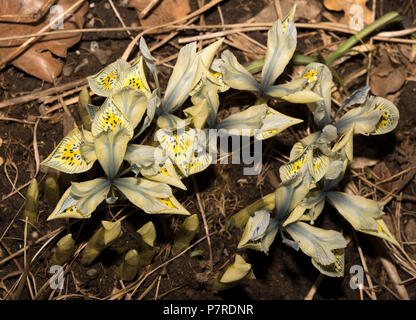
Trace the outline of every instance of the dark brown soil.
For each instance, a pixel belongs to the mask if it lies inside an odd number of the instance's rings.
[[[272,246],[268,255],[251,251],[236,251],[242,230],[225,231],[226,220],[234,213],[274,190],[268,171],[273,171],[278,177],[281,155],[288,155],[291,146],[306,133],[304,124],[267,141],[264,148],[263,169],[260,176],[243,176],[243,165],[213,165],[196,177],[210,232],[218,231],[211,236],[214,270],[220,270],[237,252],[252,264],[257,280],[244,282],[226,292],[214,293],[206,289],[203,280],[209,277],[209,251],[207,240],[198,244],[191,250],[202,250],[202,256],[192,258],[188,252],[146,278],[132,298],[153,299],[157,288],[162,299],[222,299],[231,300],[266,299],[304,299],[320,274],[312,265],[309,258],[277,241]],[[151,266],[140,270],[141,275],[172,258],[170,250],[173,231],[177,229],[183,218],[149,216],[138,210],[128,208],[124,212],[130,216],[123,221],[123,236],[112,245],[90,266],[82,266],[76,258],[67,275],[63,295],[69,295],[68,299],[106,298],[116,289],[122,288],[115,272],[125,252],[138,246],[136,230],[147,221],[153,221],[158,229],[157,257]],[[27,187],[8,197],[14,191],[13,184],[18,187],[29,181],[35,172],[33,141],[34,125],[2,120],[0,124],[0,137],[3,141],[0,152],[5,162],[0,168],[0,188],[2,200],[0,204],[0,260],[23,248],[24,222],[23,215],[24,197]],[[396,131],[383,137],[357,137],[355,144],[355,155],[383,160],[393,175],[415,165],[416,143],[416,115],[415,109],[416,83],[414,79],[406,82],[394,100],[402,116]],[[316,225],[341,231],[350,242],[346,250],[345,278],[324,277],[315,295],[314,299],[360,299],[359,292],[350,288],[350,266],[362,264],[351,227],[329,206]],[[112,50],[108,63],[120,57],[130,40],[126,32],[108,32],[104,33],[84,33],[80,43],[70,49],[66,64],[76,66],[86,57],[90,63],[69,76],[59,78],[57,85],[84,78],[105,67],[86,49],[91,41],[98,41],[100,48]],[[46,116],[42,113],[44,106],[35,101],[30,103],[8,107],[1,110],[3,116],[31,121],[40,119],[37,129],[37,139],[40,157],[44,159],[64,136],[65,124],[65,112],[59,110]],[[358,233],[358,241],[364,253],[376,291],[378,299],[396,299],[390,291],[394,289],[379,260],[388,250],[381,241]],[[11,65],[0,72],[0,79],[4,86],[0,91],[1,99],[27,94],[35,90],[42,90],[52,86],[25,74]],[[257,14],[263,7],[266,0],[258,1],[228,0],[221,7],[226,24],[243,22]],[[58,237],[41,253],[29,271],[42,300],[52,296],[50,289],[40,290],[51,276],[48,272],[50,255]],[[99,226],[100,220],[109,219],[120,209],[101,206],[87,222],[78,222],[70,227],[72,234],[78,235],[77,245],[89,239]],[[46,201],[43,194],[46,172],[43,168],[37,177],[40,189],[38,224],[34,230],[41,237],[61,226],[67,225],[65,221],[45,222],[53,208]],[[416,257],[415,243],[416,239],[416,207],[414,201],[403,201],[401,223],[403,241],[413,241],[413,245],[406,245],[405,249],[412,257]],[[25,264],[23,254],[0,266],[0,277],[6,288],[13,288]],[[175,190],[175,197],[192,213],[201,214],[192,179],[188,179],[185,183],[189,191]],[[105,22],[105,27],[120,27],[119,23],[112,10],[104,7],[105,1],[93,1],[97,4],[88,11]],[[383,12],[377,11],[377,17],[394,9],[406,17],[406,21],[415,21],[414,9],[405,11],[407,1],[384,1]],[[302,53],[310,49],[310,44],[321,47],[322,41],[318,35],[299,38],[298,52]],[[136,11],[120,5],[121,1],[114,1],[127,26],[137,21]],[[283,113],[308,120],[305,106],[282,106]],[[360,67],[363,62],[361,56],[336,69],[341,76]],[[255,97],[247,96],[236,97],[223,102],[225,107],[248,104]],[[178,51],[174,46],[167,44],[154,55],[164,58]],[[221,23],[216,9],[207,12],[206,23],[213,24]],[[403,195],[416,196],[414,178],[402,191]],[[416,282],[412,281],[405,285],[411,299],[416,299]],[[392,217],[399,202],[391,201],[384,210]],[[355,79],[348,90],[365,85],[365,76]],[[166,81],[171,69],[161,66],[162,86]],[[265,33],[253,32],[252,37],[265,45]],[[27,253],[29,258],[40,249],[42,244],[31,246]],[[11,299],[4,287],[0,287],[0,299]],[[401,267],[397,266],[402,281],[410,277]],[[76,105],[68,107],[75,119],[79,121]],[[21,292],[20,299],[31,299],[30,293],[26,289]],[[69,182],[67,175],[60,175],[62,187]],[[201,230],[197,239],[206,235],[200,218]],[[89,177],[84,175],[72,179],[82,181]],[[191,0],[192,9],[197,9],[196,1]],[[184,35],[196,35],[191,30]],[[149,47],[154,39],[148,37]],[[345,183],[354,178],[346,176]],[[98,21],[94,27],[102,27]]]

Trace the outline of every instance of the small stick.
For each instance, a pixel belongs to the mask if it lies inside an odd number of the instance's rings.
[[[11,252],[10,250],[6,245],[3,240],[0,240],[0,244],[2,245],[9,255],[9,256],[13,254]],[[15,257],[14,259],[13,257],[13,260],[15,264],[21,273],[23,273],[23,269],[20,264]]]
[[[283,19],[283,14],[282,9],[280,3],[280,1],[278,0],[274,0],[274,5],[276,12],[277,18],[282,21]]]
[[[34,125],[36,123],[34,122],[21,119],[12,118],[1,116],[0,117],[0,121],[10,121],[17,122],[21,123]]]
[[[37,129],[40,119],[37,119],[37,120],[34,127],[33,140],[33,145],[35,161],[36,165],[36,169],[34,177],[36,177],[39,172],[40,166],[40,161],[38,145],[37,140]]]
[[[154,30],[154,28],[162,26],[149,27],[143,26],[139,26],[135,27],[130,27],[94,28],[78,29],[64,30],[31,34],[0,37],[0,41],[5,41],[30,38],[34,37],[37,38],[45,36],[58,36],[63,34],[84,33],[90,33],[111,32],[124,31],[128,30],[133,31],[145,31],[150,29]],[[238,23],[236,24],[204,25],[204,26],[197,25],[189,26],[172,24],[174,25],[163,25],[163,28],[181,30],[194,30],[217,29],[229,29],[247,27],[263,27],[270,28],[273,23]],[[315,24],[307,23],[295,23],[296,27],[300,29],[310,29],[319,30],[319,29],[350,34],[356,34],[357,30],[350,29],[344,25],[336,23],[323,22]],[[390,32],[383,32],[379,33],[374,36],[375,40],[383,40],[397,36],[402,36],[414,33],[416,28],[413,28]],[[156,32],[159,33],[166,33],[166,31]],[[404,40],[411,40],[409,39],[401,39]]]
[[[389,260],[383,257],[379,257],[380,260],[389,277],[397,291],[401,299],[406,300],[410,300],[408,293],[405,286],[400,282],[402,282],[396,268],[393,263]]]
[[[370,77],[372,65],[372,51],[370,51],[368,57],[368,65],[367,67],[368,71],[366,79],[366,85],[368,86],[370,83]],[[376,1],[373,1],[372,10],[372,22],[376,21],[375,20],[376,5]],[[372,37],[370,40],[370,46],[373,46],[373,43],[374,41]]]
[[[140,285],[152,274],[158,270],[164,267],[181,256],[187,252],[192,248],[198,244],[208,238],[205,236],[198,240],[178,254],[160,265],[154,269],[150,271],[142,277],[140,278],[138,282],[137,281],[133,283],[128,286],[126,291],[134,288],[133,292],[135,292]],[[119,295],[123,294],[122,292],[118,292],[118,293],[106,297],[105,299],[117,299]],[[215,231],[210,234],[210,236],[217,233],[217,231]]]
[[[168,42],[177,35],[180,33],[177,31],[174,32],[170,33],[169,35],[165,37],[160,41],[149,49],[150,52],[152,52],[162,46],[166,43]],[[188,25],[192,23],[197,20],[197,17],[194,17],[185,24],[186,25]]]
[[[157,300],[159,291],[160,284],[162,276],[163,275],[159,275],[156,289],[154,300]]]
[[[400,221],[401,215],[401,208],[403,192],[400,192],[399,198],[397,199],[396,204],[396,208],[395,213],[397,224],[397,238],[398,242],[401,242],[401,219]]]
[[[54,237],[66,228],[64,227],[59,227],[59,228],[36,240],[35,243],[36,244],[40,243],[41,242],[46,239],[51,238],[49,237]],[[4,265],[5,263],[14,258],[22,254],[27,248],[25,247],[12,254],[0,261],[0,266]]]
[[[15,300],[19,300],[21,294],[27,282],[26,280],[30,270],[31,265],[31,261],[27,261],[32,259],[27,259],[27,250],[31,247],[33,243],[27,244],[28,221],[28,217],[25,218],[24,237],[24,270],[22,275],[19,279],[18,281],[18,285],[15,291],[16,292],[12,294],[12,299]]]
[[[408,172],[416,168],[415,166],[408,168],[390,177],[380,181],[378,181],[374,184],[378,185],[382,184],[386,182],[388,182]]]
[[[203,40],[206,40],[214,38],[222,37],[227,35],[232,34],[243,32],[257,31],[260,30],[266,30],[269,28],[265,27],[258,27],[252,28],[248,27],[250,28],[240,28],[223,31],[220,31],[197,36],[187,37],[181,38],[177,41],[180,43],[186,43]]]
[[[11,192],[7,195],[3,197],[0,201],[0,202],[5,200],[7,199],[16,193],[20,193],[18,192],[28,186],[31,182],[31,180],[29,180],[29,181],[15,189],[15,190]]]
[[[145,18],[150,11],[158,4],[160,0],[151,0],[151,2],[142,10],[141,14],[141,18]]]
[[[356,234],[355,230],[353,230],[353,233],[355,241],[356,242],[358,251],[360,258],[366,277],[367,281],[369,285],[369,289],[373,290],[371,292],[370,298],[374,299],[372,300],[377,300],[373,287],[373,284],[370,276],[369,273],[365,258],[363,254],[362,250],[359,244],[357,235]],[[362,294],[362,292],[359,293]]]
[[[200,195],[196,181],[195,177],[193,174],[192,179],[196,193],[198,203],[203,221],[205,231],[209,248],[210,270],[212,273],[213,269],[213,257],[211,241],[209,234],[209,229],[205,213],[205,211],[200,198]]]
[[[170,289],[159,296],[159,298],[161,298],[167,295],[172,292],[177,290],[183,287],[183,285]]]
[[[173,25],[177,23],[185,21],[190,19],[196,16],[198,16],[202,13],[208,10],[219,3],[223,1],[221,0],[213,0],[201,8],[186,16],[177,20],[161,25],[152,27],[148,29],[145,30],[136,36],[133,41],[129,44],[122,56],[121,58],[125,60],[127,60],[128,57],[139,39],[145,34],[153,30]]]
[[[319,274],[318,278],[317,278],[313,284],[313,285],[305,297],[304,300],[312,300],[314,296],[317,291],[318,288],[324,277],[324,275],[323,274]]]
[[[141,300],[149,293],[156,283],[158,279],[159,278],[155,278],[153,282],[151,283],[149,287],[145,289],[143,293],[139,296],[137,300]],[[130,300],[131,299],[131,295],[127,297],[127,300]]]
[[[24,96],[6,100],[0,101],[0,109],[13,105],[26,103],[28,102],[54,94],[71,89],[78,86],[82,86],[87,84],[87,79],[81,79],[83,80],[78,80],[64,84],[63,85],[44,90],[28,94]]]
[[[124,29],[133,40],[133,37],[131,33],[127,28],[127,27],[124,22],[119,12],[115,6],[112,0],[108,0],[110,4],[110,5],[116,16],[122,25]]]

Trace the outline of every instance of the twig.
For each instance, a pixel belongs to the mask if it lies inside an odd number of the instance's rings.
[[[65,227],[59,227],[59,228],[38,239],[35,242],[35,244],[37,244],[51,237],[54,237],[65,229]],[[22,254],[27,248],[25,247],[12,254],[0,261],[0,266],[1,266],[9,261],[14,258]]]
[[[209,254],[210,270],[212,273],[213,269],[213,257],[211,241],[209,234],[209,229],[206,217],[204,208],[201,201],[200,195],[196,181],[195,177],[193,174],[192,179],[195,190],[196,195],[198,202],[199,207],[203,221],[205,232],[206,233],[209,250]]]
[[[206,34],[197,36],[187,37],[181,38],[177,41],[180,43],[187,43],[197,41],[206,40],[225,36],[231,34],[233,34],[243,32],[247,32],[263,30],[267,30],[270,28],[266,27],[256,27],[252,28],[248,27],[250,28],[239,28],[211,33]]]
[[[18,281],[18,285],[15,291],[12,296],[13,300],[17,300],[19,299],[22,292],[27,281],[27,277],[29,273],[31,265],[31,261],[28,261],[27,254],[27,250],[31,247],[33,243],[31,243],[27,245],[28,222],[28,217],[25,218],[24,237],[24,270],[22,274],[22,275]]]
[[[40,166],[40,160],[38,147],[37,138],[37,129],[40,119],[37,119],[37,120],[34,127],[33,140],[33,145],[35,161],[36,165],[36,169],[34,177],[36,177],[39,172]]]
[[[174,24],[188,20],[203,13],[219,3],[223,1],[221,0],[213,0],[206,5],[190,14],[184,17],[179,19],[162,25],[156,26],[150,28],[145,30],[136,36],[133,40],[128,46],[122,56],[122,59],[127,60],[128,57],[139,39],[145,34],[150,32],[150,31],[169,26],[174,25]]]
[[[397,291],[401,299],[406,300],[410,300],[405,285],[401,284],[401,280],[396,268],[393,263],[389,260],[383,257],[379,257],[380,260],[389,277]]]
[[[393,31],[380,32],[378,35],[378,36],[383,37],[398,37],[408,35],[416,32],[416,27],[412,28],[406,29],[403,30]]]
[[[154,286],[156,283],[158,279],[159,278],[155,278],[153,282],[149,285],[149,287],[145,289],[143,293],[139,296],[137,300],[142,300],[150,291]],[[128,299],[129,301],[129,298]]]
[[[400,221],[401,215],[401,208],[403,192],[400,192],[399,198],[397,199],[396,204],[396,208],[395,213],[397,225],[397,240],[400,244],[401,242],[401,219]]]
[[[155,295],[154,300],[157,300],[159,291],[160,284],[162,276],[163,275],[159,275],[158,277],[158,281],[157,283]]]
[[[206,235],[198,240],[178,254],[172,258],[161,264],[160,265],[143,276],[140,280],[133,283],[128,286],[127,286],[125,291],[127,291],[134,288],[133,292],[134,291],[136,291],[139,286],[152,274],[158,270],[164,267],[181,256],[187,252],[192,248],[198,244],[208,238],[207,237]],[[116,299],[121,295],[125,293],[126,292],[118,292],[116,293],[106,297],[105,299]],[[210,236],[217,233],[217,231],[215,231],[210,234]],[[0,264],[1,266],[1,261]]]
[[[21,119],[12,118],[8,117],[0,116],[0,121],[10,121],[17,122],[21,123],[34,125],[36,123],[34,122]]]
[[[94,28],[62,30],[56,31],[22,35],[17,35],[5,37],[0,37],[0,41],[7,41],[19,39],[25,39],[34,37],[37,38],[45,36],[59,36],[64,34],[85,33],[118,32],[116,31],[152,31],[156,33],[164,33],[169,32],[165,30],[158,32],[153,29],[160,27],[165,29],[186,30],[228,29],[254,27],[270,28],[273,23],[238,23],[236,24],[204,25],[205,26],[195,25],[190,26],[182,25],[163,25],[151,27],[144,26],[130,27]],[[309,23],[294,23],[298,29],[328,30],[327,31],[339,32],[352,35],[357,34],[357,30],[350,29],[344,25],[325,22],[315,24]],[[375,40],[389,41],[389,39],[395,39],[397,41],[407,41],[412,39],[406,39],[394,38],[393,35],[399,36],[399,32],[405,35],[413,33],[414,29],[406,29],[393,32],[382,32],[376,35],[372,38]]]
[[[353,230],[353,233],[355,241],[356,242],[358,251],[360,258],[366,277],[369,287],[372,291],[371,292],[370,298],[374,299],[372,300],[377,300],[377,298],[375,294],[372,281],[370,276],[369,273],[365,258],[363,254],[362,250],[359,244],[358,238],[356,234],[355,230]]]
[[[368,57],[368,62],[367,69],[368,71],[366,79],[366,85],[368,86],[370,82],[370,78],[372,63],[372,51],[370,51]],[[373,1],[372,10],[372,22],[376,21],[375,20],[376,6],[376,1]],[[370,46],[372,46],[374,41],[372,37],[370,40]]]
[[[19,270],[21,274],[22,272],[23,274],[23,269],[20,264],[15,257],[14,259],[13,257],[13,261]],[[9,256],[13,254],[11,252],[10,250],[6,245],[3,240],[0,240],[0,244],[2,245],[9,255]]]
[[[0,102],[0,109],[3,108],[13,105],[26,103],[34,100],[48,96],[52,94],[55,94],[78,86],[82,86],[87,84],[87,80],[85,79],[81,79],[83,80],[78,80],[55,87],[41,91],[35,92],[24,96],[6,100]]]
[[[150,11],[158,4],[160,0],[151,0],[151,2],[142,10],[141,14],[141,18],[145,18]]]
[[[413,166],[411,167],[406,169],[398,173],[387,178],[376,182],[375,184],[378,185],[388,182],[408,172],[416,168],[415,166]]]
[[[323,274],[319,274],[318,278],[317,278],[313,284],[313,285],[305,297],[304,300],[312,300],[314,296],[317,291],[318,288],[324,277],[324,275]]]
[[[183,285],[176,287],[168,290],[160,295],[159,294],[159,299],[167,295],[172,292],[177,290],[183,287]]]
[[[152,52],[162,46],[166,43],[168,42],[179,34],[179,32],[177,31],[171,33],[165,37],[160,41],[149,49],[150,51],[151,52]],[[195,17],[193,18],[184,25],[188,25],[192,23],[196,20],[197,20],[197,17]]]
[[[108,0],[110,4],[110,5],[116,16],[122,25],[124,29],[133,40],[133,37],[131,33],[127,28],[127,27],[124,22],[120,14],[114,4],[112,0]]]
[[[283,18],[283,13],[281,8],[280,1],[278,0],[274,0],[274,5],[278,19],[282,21],[284,17]]]

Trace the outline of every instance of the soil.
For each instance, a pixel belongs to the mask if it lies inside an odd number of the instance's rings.
[[[153,299],[157,291],[160,299],[218,299],[233,300],[274,299],[304,299],[319,275],[307,256],[290,248],[278,241],[274,242],[268,255],[254,251],[236,250],[242,231],[237,229],[226,230],[226,221],[231,215],[274,190],[274,182],[269,171],[277,177],[282,155],[288,155],[291,147],[298,139],[306,135],[306,123],[265,142],[262,173],[258,176],[243,176],[243,165],[213,165],[195,177],[210,232],[216,232],[211,237],[214,270],[219,271],[238,253],[251,263],[257,280],[247,280],[225,292],[210,292],[203,281],[212,276],[209,272],[209,249],[207,241],[202,241],[191,250],[202,250],[201,256],[193,257],[187,252],[147,277],[131,298]],[[1,110],[3,116],[31,121],[31,124],[0,120],[0,156],[6,161],[0,168],[0,187],[2,200],[0,204],[0,261],[23,247],[25,223],[23,215],[25,188],[11,195],[14,189],[30,181],[36,171],[36,165],[33,145],[34,123],[39,120],[36,132],[40,160],[46,158],[68,130],[65,112],[61,109],[45,115],[45,106],[37,101],[8,107]],[[171,247],[173,233],[184,218],[149,216],[137,209],[127,208],[124,213],[130,215],[122,222],[123,236],[102,253],[90,266],[84,266],[75,258],[67,274],[64,291],[60,293],[41,289],[51,276],[48,272],[53,248],[59,238],[55,238],[41,253],[31,267],[29,279],[37,289],[39,299],[57,298],[78,299],[103,299],[122,287],[117,277],[117,267],[121,262],[125,252],[138,246],[137,229],[149,220],[155,223],[158,232],[156,257],[151,265],[139,270],[142,275],[172,258]],[[345,254],[345,278],[324,277],[313,299],[360,299],[359,291],[350,289],[350,266],[362,264],[357,243],[363,251],[378,299],[396,299],[392,283],[378,258],[389,251],[382,241],[362,234],[357,234],[357,242],[351,227],[329,206],[316,225],[341,231],[350,241]],[[356,137],[355,152],[358,157],[370,157],[384,161],[391,176],[416,165],[414,156],[416,152],[416,114],[413,110],[416,85],[415,79],[407,81],[393,98],[402,116],[397,129],[386,136]],[[84,33],[81,42],[69,49],[66,65],[77,66],[86,58],[89,63],[70,75],[59,77],[57,86],[94,74],[104,67],[95,56],[87,50],[91,41],[97,41],[100,48],[111,51],[108,64],[120,57],[131,40],[125,32],[106,32],[102,33]],[[53,87],[10,66],[0,72],[1,87],[1,100]],[[37,177],[40,190],[38,222],[28,235],[29,243],[67,224],[63,221],[45,222],[53,208],[44,198],[44,180],[49,171],[42,167]],[[412,244],[404,246],[410,256],[416,258],[416,206],[414,200],[401,203],[400,229],[392,228],[395,235],[401,230],[401,240]],[[225,23],[243,22],[257,14],[264,6],[266,0],[259,1],[227,0],[221,7]],[[73,235],[78,235],[77,246],[88,240],[98,228],[101,220],[110,220],[120,208],[101,205],[88,221],[75,223],[69,228]],[[0,299],[11,299],[5,288],[14,288],[25,264],[24,255],[19,255],[0,267],[0,278],[5,285],[0,287]],[[192,179],[186,179],[187,192],[175,189],[175,196],[192,213],[198,213],[202,227],[196,240],[205,236],[199,205]],[[104,5],[107,1],[89,1],[96,4],[88,12],[102,20],[102,25],[98,19],[94,27],[119,27],[120,23],[112,10]],[[407,1],[388,1],[376,14],[376,18],[394,9],[406,17],[406,21],[416,21],[415,10],[406,6]],[[220,116],[227,114],[229,107],[246,105],[256,100],[252,95],[237,96],[230,91]],[[311,44],[318,47],[323,44],[319,33],[308,37],[299,37],[297,52],[302,53],[310,49]],[[122,1],[113,1],[126,24],[138,23],[136,11],[122,5]],[[286,114],[302,118],[309,123],[305,106],[290,106],[282,104],[278,110]],[[363,58],[359,56],[336,68],[341,77],[362,66]],[[162,59],[177,52],[177,38],[163,47],[154,54]],[[63,191],[70,181],[84,181],[89,175],[68,176],[61,174],[59,178]],[[220,24],[218,10],[212,9],[205,15],[206,23]],[[396,217],[397,201],[391,201],[385,208],[391,223]],[[401,191],[403,195],[416,196],[414,178]],[[360,76],[350,83],[348,89],[352,91],[365,84],[366,76]],[[168,66],[160,66],[161,84],[165,85],[171,70]],[[406,288],[411,299],[416,299],[416,281],[406,283]],[[28,259],[41,249],[43,242],[31,246],[27,252]],[[266,44],[266,33],[252,32],[251,36],[261,43]],[[77,122],[81,124],[77,109],[75,105],[67,107]],[[400,265],[396,264],[400,276],[403,281],[410,277]],[[20,299],[31,299],[31,294],[26,288],[21,292]],[[345,178],[344,184],[356,178],[351,175]],[[191,2],[192,11],[197,8],[197,0]],[[181,33],[186,36],[197,35],[192,31]],[[149,37],[149,47],[156,41]],[[242,53],[230,48],[241,58]],[[342,39],[346,39],[344,34],[336,34]],[[374,58],[377,65],[378,50]],[[384,193],[376,193],[380,199]],[[298,30],[299,34],[310,31]]]

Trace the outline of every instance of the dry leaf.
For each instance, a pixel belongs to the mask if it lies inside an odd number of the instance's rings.
[[[358,157],[354,158],[350,166],[350,168],[355,169],[362,169],[366,167],[370,167],[375,165],[378,161],[379,160],[363,157]]]
[[[369,0],[324,0],[324,5],[328,10],[339,11],[344,11],[344,16],[339,22],[346,25],[350,28],[355,30],[359,30],[363,29],[365,25],[371,24],[373,21],[373,12],[366,7],[366,2]]]
[[[375,68],[371,70],[370,82],[371,90],[374,95],[379,96],[385,97],[389,94],[398,91],[402,87],[406,80],[406,69],[402,66],[397,67],[393,67],[390,61],[388,53],[386,50],[381,51],[380,64]]]
[[[415,219],[411,217],[405,225],[404,228],[404,232],[409,242],[416,242],[416,219]]]
[[[31,23],[36,22],[42,17],[55,1],[56,0],[50,0],[46,1],[42,0],[11,1],[7,1],[2,0],[0,10],[0,21],[4,21],[24,23]]]
[[[373,168],[374,175],[375,174],[379,179],[383,180],[388,178],[391,177],[391,173],[384,161],[380,162]],[[385,183],[378,185],[381,187],[385,190],[390,191],[392,191],[393,187],[393,182],[385,182]]]
[[[247,39],[247,38],[242,35],[238,34],[232,34],[234,35],[229,35],[228,38],[235,46],[244,50],[243,53],[251,60],[257,60],[263,58],[265,54],[265,50]]]
[[[377,96],[381,96],[384,97],[391,93],[393,93],[399,90],[405,82],[406,78],[404,69],[401,65],[399,68],[395,68],[391,70],[391,71],[387,77],[381,77],[374,73],[371,77],[371,85],[372,93]]]
[[[17,58],[12,61],[12,64],[20,69],[42,80],[53,82],[56,77],[61,73],[64,62],[56,57],[65,58],[67,54],[67,49],[77,43],[81,38],[81,33],[56,36],[46,36],[30,46],[30,48],[23,53]],[[39,23],[29,24],[19,22],[26,20],[34,8],[38,8],[42,4],[50,6],[53,2],[46,0],[31,0],[27,1],[23,0],[3,0],[0,19],[5,19],[6,15],[5,8],[10,8],[15,23],[7,22],[0,22],[0,37],[30,34],[36,33],[58,15],[56,11],[44,10],[44,16],[39,21]],[[65,30],[82,28],[84,21],[84,16],[88,10],[88,4],[84,3],[81,7],[76,10],[62,25]],[[16,50],[16,49],[28,39],[18,39],[1,42],[0,53],[0,59],[4,59]],[[55,4],[61,7],[64,12],[77,1],[75,0],[60,0]],[[20,11],[16,11],[17,5]]]
[[[181,18],[185,16],[190,12],[190,8],[188,0],[166,0],[160,1],[143,19],[141,13],[147,6],[152,0],[130,0],[128,6],[136,9],[138,15],[142,26],[155,26],[164,24]],[[153,32],[158,32],[161,30],[158,29]]]

